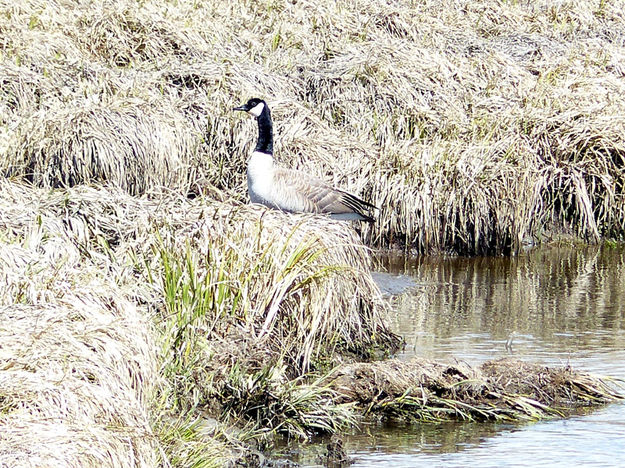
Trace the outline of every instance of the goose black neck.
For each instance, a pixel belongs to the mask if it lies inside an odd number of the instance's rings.
[[[256,151],[268,154],[273,154],[273,137],[272,122],[269,108],[265,105],[259,117],[257,117],[258,127],[259,132],[258,137],[258,141],[255,150]]]

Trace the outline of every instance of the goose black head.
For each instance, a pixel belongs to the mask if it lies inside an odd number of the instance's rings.
[[[258,98],[252,98],[246,103],[240,106],[234,108],[233,110],[239,111],[243,111],[247,112],[257,118],[261,115],[266,106],[266,102]]]

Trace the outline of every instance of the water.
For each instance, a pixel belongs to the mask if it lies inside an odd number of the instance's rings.
[[[379,265],[404,282],[407,276],[414,279],[414,285],[403,293],[392,297],[393,311],[392,326],[407,341],[407,348],[398,356],[405,360],[415,355],[444,361],[455,358],[474,364],[498,357],[512,357],[548,365],[571,365],[588,371],[625,377],[625,248],[555,248],[532,251],[515,258],[461,258],[423,257],[410,260],[400,257],[379,258]],[[510,341],[511,351],[505,346]]]
[[[361,435],[350,436],[348,445],[350,456],[355,458],[354,467],[394,467],[405,468],[419,466],[444,467],[519,467],[538,466],[561,467],[622,467],[625,463],[625,405],[619,404],[598,410],[587,415],[515,426],[480,423],[401,427],[381,430],[374,438]]]
[[[625,378],[625,247],[584,248],[571,247],[542,249],[528,252],[514,258],[465,258],[384,256],[377,259],[378,269],[387,271],[377,275],[377,281],[390,293],[393,306],[392,326],[407,342],[406,349],[397,356],[406,360],[416,355],[441,361],[462,360],[474,365],[490,359],[508,357],[551,366],[567,366],[597,374]],[[356,467],[519,467],[534,466],[567,467],[625,467],[625,404],[618,403],[563,419],[526,424],[460,423],[406,425],[372,425],[344,437],[346,448]],[[316,454],[298,452],[294,458],[305,466],[320,466]]]

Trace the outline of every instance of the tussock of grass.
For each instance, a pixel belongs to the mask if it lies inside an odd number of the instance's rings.
[[[447,250],[470,253],[512,251],[526,241],[547,240],[559,232],[590,240],[622,237],[624,213],[622,195],[625,128],[623,100],[614,98],[624,94],[624,13],[618,4],[589,1],[474,3],[462,7],[445,0],[387,2],[358,0],[340,3],[234,2],[81,2],[68,3],[32,0],[1,4],[0,26],[6,34],[0,59],[3,171],[48,186],[108,181],[136,194],[164,185],[181,192],[218,189],[239,200],[245,200],[244,165],[255,131],[252,122],[232,117],[231,106],[254,94],[267,98],[275,112],[277,157],[289,165],[315,173],[367,198],[381,208],[379,222],[363,233],[368,244],[387,245],[401,242],[420,251]]]
[[[335,365],[337,355],[368,357],[378,348],[393,349],[399,340],[383,325],[385,307],[369,273],[370,263],[367,250],[357,241],[354,232],[326,219],[307,216],[294,217],[251,206],[241,206],[236,208],[212,207],[178,213],[167,213],[171,224],[159,231],[159,238],[141,237],[131,253],[146,264],[148,278],[163,295],[165,302],[159,320],[164,330],[165,376],[176,383],[171,405],[187,410],[203,407],[219,412],[225,420],[253,422],[264,429],[302,436],[315,431],[334,431],[353,422],[352,412],[334,402],[334,394],[302,373]]]
[[[263,209],[243,206],[233,210],[216,211],[211,208],[196,212],[198,223],[191,225],[188,212],[183,221],[187,229],[184,234],[174,225],[163,245],[150,246],[150,250],[142,254],[155,258],[159,263],[149,266],[152,279],[159,273],[162,279],[161,287],[165,295],[167,317],[176,317],[175,325],[183,342],[186,327],[201,327],[203,333],[221,336],[234,333],[235,339],[250,340],[263,350],[281,354],[290,366],[303,371],[309,369],[312,360],[331,354],[336,346],[364,355],[370,348],[388,339],[388,331],[380,326],[383,306],[378,289],[368,273],[370,267],[367,249],[358,243],[352,231],[328,220],[306,216],[294,219]],[[149,239],[141,239],[144,248]]]

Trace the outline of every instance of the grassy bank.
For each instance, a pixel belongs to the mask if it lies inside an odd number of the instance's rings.
[[[335,401],[335,393],[317,379],[344,360],[367,359],[378,349],[388,353],[398,342],[383,323],[384,303],[369,273],[369,253],[352,232],[323,218],[294,217],[257,208],[189,200],[171,192],[137,199],[118,189],[84,188],[56,192],[4,181],[0,185],[0,224],[2,228],[2,329],[0,424],[4,435],[0,444],[0,461],[15,467],[28,460],[48,464],[108,466],[187,466],[194,463],[220,466],[248,455],[250,448],[278,432],[304,436],[316,430],[331,431],[354,422],[354,413]]]
[[[252,206],[212,202],[204,198],[189,199],[172,192],[154,193],[149,197],[133,197],[119,189],[82,187],[51,191],[5,180],[0,183],[0,278],[4,286],[1,298],[0,415],[0,463],[18,467],[26,463],[108,466],[222,466],[236,463],[258,466],[258,452],[277,434],[305,438],[316,432],[333,433],[356,424],[361,417],[402,418],[411,420],[470,419],[535,419],[561,415],[563,405],[600,404],[621,399],[607,381],[568,370],[552,370],[530,365],[507,364],[492,363],[476,369],[425,362],[368,361],[390,354],[400,342],[385,326],[386,306],[371,276],[369,253],[351,229],[322,217],[288,215]],[[542,391],[530,396],[527,389],[541,386]]]
[[[516,386],[495,386],[505,371],[494,364],[475,371],[420,363],[399,369],[395,361],[366,362],[390,354],[400,340],[385,326],[385,304],[370,274],[369,246],[405,245],[418,251],[511,252],[526,240],[537,241],[564,233],[585,240],[623,237],[623,127],[623,9],[605,3],[409,2],[224,2],[0,0],[0,149],[0,227],[1,326],[0,371],[0,464],[16,466],[24,463],[109,466],[222,466],[235,463],[259,464],[255,453],[277,433],[300,437],[347,428],[365,413],[383,417],[502,419],[552,417],[563,403],[606,402],[621,398],[600,380],[574,373],[554,375],[554,392],[520,399],[531,379]],[[306,215],[288,215],[245,204],[245,162],[255,136],[254,122],[234,116],[231,107],[253,95],[267,98],[275,112],[277,157],[287,165],[310,171],[363,196],[380,207],[379,220],[356,234],[348,225]],[[526,367],[528,375],[546,375],[546,369]],[[483,398],[498,409],[485,414]]]
[[[378,222],[363,234],[370,245],[404,244],[419,251],[510,252],[525,242],[539,242],[563,233],[589,242],[602,238],[622,239],[624,214],[622,190],[625,125],[623,63],[625,34],[622,5],[609,2],[465,2],[433,1],[292,3],[284,1],[224,2],[56,2],[29,0],[22,2],[1,2],[0,24],[5,33],[0,64],[3,171],[47,186],[110,181],[135,194],[161,184],[183,193],[203,190],[215,197],[245,200],[244,163],[255,135],[254,123],[232,116],[231,107],[253,95],[265,97],[275,109],[277,157],[286,165],[310,171],[366,197],[381,208]]]

